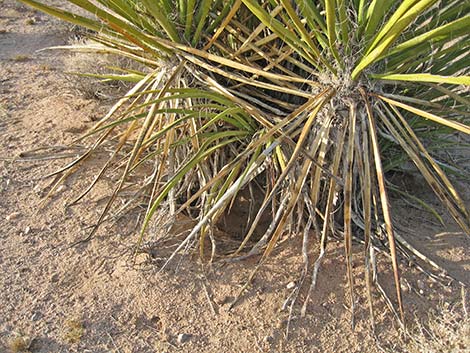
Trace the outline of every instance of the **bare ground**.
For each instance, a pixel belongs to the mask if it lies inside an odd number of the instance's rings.
[[[109,179],[101,181],[95,191],[76,206],[65,208],[63,204],[85,186],[98,167],[93,161],[82,172],[66,181],[60,192],[40,208],[41,199],[50,188],[51,180],[42,178],[59,167],[80,151],[80,147],[63,149],[106,110],[102,103],[85,99],[70,88],[69,79],[61,72],[69,54],[53,51],[36,52],[45,47],[66,43],[73,34],[69,27],[10,0],[0,0],[0,352],[11,350],[19,339],[25,341],[31,352],[329,352],[361,352],[406,351],[407,347],[392,315],[378,295],[374,296],[377,327],[375,338],[370,328],[365,296],[358,297],[355,329],[351,329],[351,320],[345,288],[346,282],[343,250],[340,243],[332,244],[321,271],[318,285],[305,317],[300,317],[296,305],[288,339],[285,338],[288,310],[282,310],[283,303],[290,293],[289,283],[298,280],[302,266],[299,237],[287,238],[264,267],[238,305],[228,311],[229,304],[246,280],[254,264],[254,260],[229,264],[220,262],[203,272],[196,258],[187,256],[163,272],[158,271],[170,249],[154,249],[148,254],[141,254],[135,263],[129,259],[136,240],[137,214],[129,214],[118,222],[104,225],[93,240],[83,245],[70,247],[73,242],[84,237],[105,203],[113,181]],[[411,242],[462,282],[470,285],[470,240],[446,217],[447,227],[440,226],[427,213],[396,199],[393,213],[400,222]],[[402,262],[406,313],[412,327],[415,318],[422,322],[427,320],[429,312],[444,307],[462,311],[461,288],[453,284],[442,286],[432,281],[414,267]],[[361,292],[364,283],[360,244],[355,246],[356,285]],[[385,260],[379,264],[381,282],[389,293],[393,293],[392,278]],[[439,204],[417,177],[404,186],[418,189],[430,204]],[[64,160],[48,160],[51,149],[37,150],[33,161],[25,151],[54,146],[55,153],[63,154]],[[466,202],[470,204],[469,181],[457,180]],[[187,228],[189,221],[178,218],[176,233]],[[468,325],[468,320],[454,325]],[[466,346],[460,352],[470,351]]]

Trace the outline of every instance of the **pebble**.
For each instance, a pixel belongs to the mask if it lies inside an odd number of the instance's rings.
[[[7,216],[6,217],[6,221],[10,221],[18,218],[21,214],[18,212],[14,212],[12,213]]]
[[[286,287],[288,288],[286,289],[292,289],[296,286],[295,282],[289,282]]]
[[[183,344],[188,341],[191,337],[191,335],[183,333],[180,333],[177,338],[177,341],[179,345]]]
[[[33,190],[36,194],[40,194],[42,191],[42,190],[39,184],[38,184],[34,186]]]
[[[30,17],[26,19],[25,22],[28,25],[33,25],[37,23],[38,22],[38,18],[34,17]]]
[[[151,258],[149,254],[147,253],[140,253],[136,255],[135,260],[135,265],[139,266],[142,265],[146,264],[146,263],[150,262]]]
[[[41,317],[42,316],[41,313],[37,312],[36,312],[34,313],[33,313],[31,317],[31,321],[38,321]]]
[[[287,321],[287,319],[283,319],[283,320],[278,321],[276,325],[276,328],[279,329],[284,329],[286,327],[288,319]]]
[[[50,278],[50,282],[54,283],[59,281],[60,277],[58,274],[53,274]]]
[[[401,280],[400,286],[402,291],[404,292],[408,292],[409,289],[407,285],[402,281]]]
[[[270,345],[272,345],[274,342],[274,338],[270,335],[266,336],[263,339],[264,342]]]
[[[24,235],[28,235],[30,233],[31,229],[31,227],[27,226],[24,231]]]
[[[225,296],[220,300],[219,299],[218,304],[222,306],[225,305],[232,303],[234,299],[234,297],[230,296]]]

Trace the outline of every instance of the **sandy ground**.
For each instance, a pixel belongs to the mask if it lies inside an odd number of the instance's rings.
[[[283,303],[290,293],[290,283],[298,280],[302,266],[299,237],[287,238],[255,279],[253,285],[234,309],[228,310],[229,304],[248,277],[254,261],[230,264],[218,263],[203,272],[197,260],[189,255],[163,272],[157,270],[170,249],[151,248],[150,254],[141,254],[135,263],[129,259],[136,240],[136,214],[130,214],[115,223],[103,225],[94,240],[71,249],[70,244],[84,236],[104,206],[113,181],[104,178],[93,193],[76,206],[65,208],[64,204],[88,183],[98,165],[92,161],[82,172],[66,181],[60,192],[40,208],[41,200],[50,187],[51,178],[42,178],[59,167],[80,151],[79,147],[63,149],[106,110],[102,103],[82,98],[70,85],[69,80],[62,71],[69,54],[53,51],[36,52],[44,47],[65,44],[73,34],[69,27],[10,0],[0,0],[0,352],[9,351],[16,336],[24,338],[31,352],[219,352],[365,352],[404,351],[402,339],[393,316],[378,295],[374,295],[377,324],[377,340],[371,332],[365,297],[357,297],[356,328],[352,329],[345,288],[346,281],[343,251],[340,244],[332,244],[320,275],[319,282],[305,317],[299,317],[300,304],[295,307],[289,338],[285,338],[288,310],[282,310]],[[439,226],[425,211],[412,208],[401,200],[395,200],[394,211],[411,242],[464,283],[470,284],[470,241],[447,217],[448,227]],[[429,312],[443,306],[460,309],[462,300],[460,287],[452,284],[440,286],[415,268],[402,263],[406,312],[410,322],[416,318],[425,322]],[[360,260],[361,246],[356,244],[355,274],[358,291],[364,293],[363,264]],[[390,293],[393,287],[388,265],[380,261],[380,281]],[[470,199],[469,181],[456,180],[467,203]],[[422,189],[421,195],[431,204],[439,205],[428,189]],[[422,180],[410,178],[407,188],[422,188]],[[51,148],[62,156],[63,160],[48,160]],[[26,152],[41,147],[50,147],[36,152],[34,161]],[[176,226],[187,227],[183,218]]]

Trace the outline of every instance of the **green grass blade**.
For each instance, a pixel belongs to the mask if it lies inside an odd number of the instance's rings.
[[[337,43],[336,28],[336,0],[325,0],[325,9],[326,17],[327,31],[329,44],[329,48],[338,63],[342,63],[338,52],[336,47]]]
[[[21,2],[36,9],[45,13],[76,25],[82,26],[86,28],[97,32],[102,31],[105,33],[110,34],[109,30],[102,28],[102,25],[98,22],[85,17],[80,16],[73,13],[49,6],[43,4],[34,0],[18,0]]]
[[[449,84],[470,86],[470,76],[458,76],[454,77],[450,76],[444,76],[428,74],[372,74],[368,76],[376,79],[398,81],[421,82],[438,83],[442,83]]]
[[[367,12],[367,24],[364,32],[366,45],[376,32],[378,27],[381,23],[387,14],[390,8],[393,4],[395,0],[373,0],[369,6]]]
[[[470,126],[448,119],[443,118],[433,114],[420,109],[416,108],[404,103],[387,98],[383,96],[377,95],[377,97],[388,103],[392,105],[406,110],[421,117],[451,128],[466,134],[470,134]]]
[[[195,32],[191,42],[193,46],[196,46],[200,39],[201,35],[202,32],[206,23],[208,15],[212,5],[213,5],[213,1],[211,0],[202,0],[198,5],[198,11],[196,19],[197,23],[196,31]]]
[[[341,32],[341,37],[342,41],[341,45],[345,48],[350,49],[348,43],[349,45],[349,30],[350,32],[349,21],[347,15],[347,9],[346,4],[347,0],[338,0],[339,4],[338,5],[338,16]]]
[[[193,24],[193,19],[195,10],[196,0],[186,0],[186,7],[185,30],[184,35],[185,33],[185,37],[189,42]]]
[[[436,28],[436,27],[429,31],[400,44],[393,48],[388,55],[392,55],[399,52],[404,51],[408,56],[409,52],[409,48],[425,43],[429,45],[439,41],[452,39],[469,32],[470,24],[470,15],[466,16],[458,19],[450,23],[448,23]]]
[[[150,13],[167,34],[170,39],[174,41],[179,42],[180,40],[178,32],[174,24],[169,20],[168,15],[162,5],[157,5],[159,4],[152,0],[141,0]]]
[[[269,13],[264,10],[262,6],[260,6],[256,0],[243,0],[243,2],[248,9],[267,27],[269,28],[283,40],[295,50],[304,58],[310,63],[316,67],[319,67],[318,59],[310,54],[308,46],[302,41],[291,31],[287,28],[280,21],[276,19],[271,17]]]
[[[352,73],[353,80],[357,79],[358,75],[366,68],[378,60],[403,32],[417,17],[434,3],[438,0],[421,0],[414,4],[416,0],[405,0],[390,19],[376,36],[365,55],[358,63]]]
[[[311,39],[300,19],[297,15],[295,10],[292,6],[289,0],[280,0],[280,2],[283,6],[293,23],[297,31],[300,35],[303,41],[304,41],[309,45],[309,49],[314,53],[317,58],[321,57],[320,51]]]

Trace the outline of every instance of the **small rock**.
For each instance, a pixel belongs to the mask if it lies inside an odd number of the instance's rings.
[[[271,335],[267,335],[269,336],[265,336],[263,339],[263,342],[268,344],[271,345],[274,343],[274,339]]]
[[[402,291],[404,292],[408,292],[409,289],[407,285],[402,281],[401,280],[400,286]]]
[[[151,259],[150,255],[147,253],[140,253],[135,256],[135,265],[139,266],[149,262]]]
[[[295,282],[289,282],[286,287],[288,289],[292,289],[296,286]]]
[[[278,329],[284,329],[286,327],[287,323],[288,320],[284,319],[285,320],[281,320],[277,322],[276,327]]]
[[[6,220],[9,221],[16,219],[21,215],[19,212],[14,212],[12,213],[7,216],[6,215]]]
[[[31,229],[31,227],[27,226],[24,231],[24,235],[28,235],[30,233]]]
[[[37,194],[41,194],[42,190],[39,184],[38,184],[34,186],[33,191]]]
[[[225,305],[231,304],[233,302],[234,298],[235,297],[229,296],[224,296],[220,301],[219,299],[218,304],[222,306]]]
[[[33,25],[37,23],[38,22],[36,17],[30,17],[25,20],[25,24],[29,25]]]
[[[61,185],[57,188],[56,192],[57,190],[57,193],[63,192],[66,188],[66,187],[65,185]]]
[[[183,333],[180,333],[177,338],[177,341],[179,345],[183,344],[188,341],[191,337],[191,335]]]
[[[41,313],[37,312],[34,312],[31,317],[31,321],[38,321],[41,317],[42,316]]]

